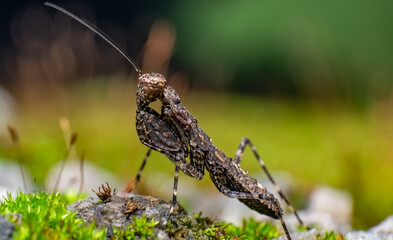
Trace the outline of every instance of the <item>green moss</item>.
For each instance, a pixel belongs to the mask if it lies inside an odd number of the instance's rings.
[[[236,226],[231,224],[227,225],[226,231],[231,234],[236,236],[240,236],[242,238],[240,239],[259,240],[266,240],[274,238],[279,236],[279,228],[271,223],[269,222],[258,222],[251,218],[247,220],[245,219],[244,219],[241,227]]]
[[[126,230],[115,228],[114,229],[111,239],[134,239],[138,237],[142,239],[155,239],[155,234],[154,236],[155,229],[154,227],[160,222],[154,220],[148,221],[147,217],[145,216],[141,218],[134,217],[133,222],[132,224],[128,226]]]
[[[69,211],[67,211],[66,205],[71,200],[64,196],[57,194],[48,195],[42,191],[36,194],[29,194],[18,192],[15,200],[9,193],[0,204],[0,214],[4,214],[8,216],[9,220],[15,224],[15,231],[13,235],[13,239],[105,239],[106,230],[102,230],[96,229],[94,223],[86,226],[83,220],[76,218],[77,214]]]

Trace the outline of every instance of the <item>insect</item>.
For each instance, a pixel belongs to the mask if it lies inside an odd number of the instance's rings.
[[[95,26],[86,22],[68,11],[54,4],[46,2],[45,5],[61,11],[93,31],[120,52],[131,64],[139,75],[136,101],[137,105],[136,116],[136,128],[140,141],[149,148],[136,177],[125,190],[130,192],[139,181],[142,172],[152,150],[165,154],[175,165],[173,193],[173,204],[177,204],[177,188],[179,170],[187,175],[200,180],[204,177],[205,168],[210,174],[211,180],[220,192],[229,197],[237,199],[255,211],[279,220],[288,239],[291,239],[289,232],[283,219],[283,211],[278,200],[263,186],[241,169],[240,165],[245,147],[249,145],[255,157],[281,197],[287,204],[298,220],[300,224],[304,225],[302,221],[284,193],[278,187],[252,143],[248,138],[243,138],[233,159],[228,157],[214,145],[211,139],[198,125],[198,121],[186,108],[181,102],[180,97],[172,87],[167,84],[164,76],[159,73],[149,73],[143,74],[131,58],[126,54],[124,50]],[[161,101],[161,112],[159,113],[149,106],[152,102]]]

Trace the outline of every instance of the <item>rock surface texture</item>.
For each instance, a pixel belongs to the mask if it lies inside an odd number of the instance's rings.
[[[348,233],[345,237],[349,240],[361,239],[364,240],[393,240],[393,215],[391,215],[378,225],[371,228],[367,231],[357,231]]]
[[[78,217],[82,218],[87,223],[91,223],[94,221],[98,227],[108,229],[108,237],[110,237],[113,231],[113,227],[126,229],[124,228],[133,222],[134,217],[141,218],[142,216],[146,216],[148,220],[154,220],[160,222],[155,226],[156,230],[156,235],[161,239],[170,239],[170,236],[165,232],[168,221],[171,221],[171,226],[178,226],[183,232],[184,238],[191,239],[192,232],[187,233],[187,229],[180,226],[186,222],[193,224],[197,224],[197,223],[194,217],[189,215],[179,204],[175,206],[171,214],[170,211],[172,206],[170,203],[154,197],[130,194],[123,196],[113,195],[109,201],[102,201],[97,198],[90,197],[86,199],[78,201],[68,206],[68,209],[72,211],[78,211]]]
[[[7,220],[4,216],[0,216],[0,240],[6,240],[11,239],[14,228],[14,225]]]

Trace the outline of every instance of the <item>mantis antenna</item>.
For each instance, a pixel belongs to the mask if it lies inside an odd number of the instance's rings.
[[[127,61],[131,63],[131,64],[139,75],[142,75],[142,71],[137,67],[135,63],[129,55],[114,41],[101,30],[93,24],[88,22],[87,20],[80,18],[67,10],[55,4],[49,2],[45,2],[44,5],[51,7],[67,15],[80,23],[88,28],[99,36],[107,42],[112,46],[122,55],[127,59]]]

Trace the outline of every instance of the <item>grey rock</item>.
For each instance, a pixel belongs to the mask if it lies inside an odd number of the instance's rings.
[[[14,224],[13,224],[6,219],[5,216],[0,216],[0,240],[6,240],[11,239],[14,229]]]
[[[149,196],[136,195],[132,194],[129,194],[124,196],[113,195],[110,201],[103,202],[97,198],[92,197],[82,200],[80,200],[68,206],[68,210],[78,212],[78,217],[83,219],[87,224],[95,222],[98,228],[106,228],[108,233],[107,237],[110,237],[113,227],[122,228],[124,229],[134,221],[134,216],[139,218],[145,215],[149,221],[153,219],[160,222],[155,226],[156,230],[155,234],[160,239],[169,239],[169,237],[165,230],[169,219],[174,227],[184,225],[184,222],[188,222],[189,224],[196,225],[197,223],[194,217],[189,215],[180,205],[176,205],[172,213],[170,213],[172,205],[171,203]],[[180,230],[185,231],[182,236],[183,238],[192,239],[192,234],[184,226],[179,228]]]
[[[371,228],[367,231],[357,231],[348,233],[345,237],[349,240],[393,240],[393,215],[387,217],[384,221],[377,225]]]
[[[379,224],[369,229],[370,232],[377,233],[389,234],[393,234],[393,215],[391,215],[382,222]]]
[[[347,225],[351,223],[352,219],[352,208],[353,210],[352,203],[353,201],[351,195],[347,191],[335,189],[326,186],[324,187],[320,187],[314,191],[310,197],[308,210],[312,212],[325,213],[329,214],[338,224],[345,224]]]
[[[349,240],[393,240],[393,234],[388,234],[371,232],[357,231],[353,232],[351,232],[346,234],[345,238]]]
[[[316,189],[311,195],[309,199],[309,203],[307,209],[298,211],[300,217],[306,224],[315,226],[324,231],[331,231],[340,232],[345,234],[351,230],[352,214],[353,204],[351,195],[344,190],[339,190],[324,186]],[[287,223],[290,230],[296,229],[298,225],[298,221],[293,214],[286,216]]]
[[[161,230],[158,230],[157,233],[157,238],[163,240],[168,240],[170,239],[168,235],[167,235],[165,231]]]

